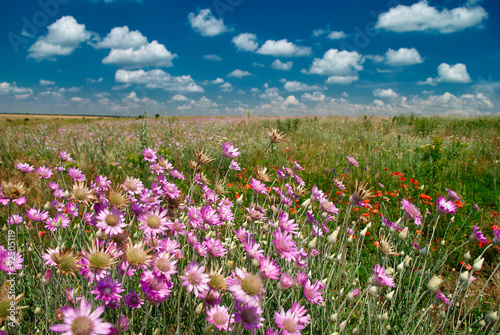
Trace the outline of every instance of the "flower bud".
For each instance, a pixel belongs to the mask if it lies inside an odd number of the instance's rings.
[[[484,258],[482,257],[479,258],[474,261],[473,268],[473,270],[477,272],[477,271],[481,271],[484,260]]]
[[[371,296],[377,296],[378,294],[378,287],[376,286],[371,286],[368,292]]]
[[[397,270],[400,271],[402,271],[405,267],[404,261],[402,262],[397,266]]]
[[[42,312],[41,308],[37,307],[36,307],[34,311],[35,316],[36,315],[40,315]]]
[[[200,303],[197,307],[196,306],[195,313],[198,315],[202,313],[204,307],[204,303]]]
[[[50,283],[51,279],[53,274],[51,269],[50,268],[46,270],[41,280],[42,283],[46,285]]]
[[[336,313],[332,314],[331,313],[330,320],[333,324],[334,323],[336,322],[338,318],[338,314]]]
[[[443,282],[442,278],[438,276],[433,276],[435,277],[432,277],[427,286],[430,291],[435,292],[439,289]]]
[[[462,272],[459,276],[460,281],[464,282],[468,281],[469,273],[468,271],[463,271],[465,272]]]
[[[409,231],[408,227],[405,227],[399,234],[399,239],[404,240],[408,237],[408,231]]]
[[[498,312],[496,311],[494,312],[489,312],[486,316],[486,321],[491,322],[497,322],[499,319]]]
[[[360,233],[360,236],[365,237],[367,233],[368,229],[367,225]]]
[[[316,237],[308,243],[308,247],[309,251],[311,249],[315,249],[317,245],[317,237]]]
[[[359,288],[357,288],[348,293],[346,298],[350,301],[354,301],[356,297],[360,294],[360,292]]]
[[[391,291],[385,295],[385,296],[388,301],[392,301],[394,294],[395,291],[393,290]]]

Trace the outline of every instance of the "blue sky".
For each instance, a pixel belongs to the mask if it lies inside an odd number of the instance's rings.
[[[500,103],[500,3],[496,0],[407,1],[403,0],[355,0],[351,1],[323,0],[212,0],[208,1],[124,0],[49,0],[31,1],[3,0],[0,6],[0,43],[2,58],[0,65],[0,113],[50,113],[134,116],[146,111],[150,114],[189,115],[246,115],[248,110],[254,115],[393,115],[414,113],[418,115],[498,115]]]

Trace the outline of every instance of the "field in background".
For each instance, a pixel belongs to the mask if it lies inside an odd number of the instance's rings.
[[[392,261],[380,256],[380,242],[384,236],[396,239],[397,235],[386,233],[381,222],[381,213],[393,221],[402,216],[401,201],[406,198],[418,206],[425,220],[430,221],[436,212],[436,199],[447,194],[446,188],[460,194],[459,209],[452,217],[443,217],[435,235],[411,224],[411,239],[396,244],[416,261],[429,257],[410,246],[412,240],[438,251],[433,257],[437,265],[442,257],[444,264],[431,270],[446,279],[444,290],[451,294],[464,266],[463,253],[469,251],[474,259],[485,251],[484,246],[475,242],[468,244],[466,249],[459,249],[476,225],[488,236],[492,236],[492,227],[500,224],[498,213],[500,206],[500,118],[422,118],[413,116],[379,117],[309,117],[287,118],[259,117],[175,117],[108,119],[85,117],[60,117],[54,122],[47,116],[22,115],[12,116],[1,115],[0,160],[0,181],[20,182],[21,174],[15,167],[18,162],[28,163],[36,168],[43,165],[52,168],[61,165],[60,150],[69,153],[75,162],[64,162],[65,170],[74,167],[84,172],[87,182],[104,175],[117,186],[129,176],[141,179],[147,188],[158,180],[141,152],[150,147],[185,175],[185,180],[175,180],[175,184],[184,195],[190,190],[193,177],[189,161],[196,159],[194,151],[202,149],[215,160],[199,169],[208,177],[209,187],[214,188],[215,175],[224,179],[225,195],[234,202],[243,199],[243,205],[235,210],[235,222],[232,228],[214,232],[210,235],[228,237],[246,220],[244,207],[250,207],[254,198],[249,183],[256,175],[256,167],[265,167],[272,180],[266,186],[280,186],[282,181],[275,177],[278,170],[293,167],[294,160],[305,169],[297,173],[300,179],[289,178],[290,183],[305,183],[306,194],[290,206],[280,207],[306,227],[303,203],[310,196],[313,186],[317,186],[342,211],[330,224],[330,230],[352,224],[357,239],[346,257],[352,256],[340,275],[328,271],[342,264],[342,249],[337,250],[326,242],[326,236],[318,240],[320,256],[311,261],[312,278],[329,279],[325,293],[328,308],[313,304],[306,306],[315,320],[303,332],[307,334],[330,334],[340,329],[339,325],[347,316],[365,327],[361,314],[345,314],[332,322],[329,317],[340,307],[356,305],[339,298],[354,287],[351,283],[367,281],[373,270],[373,266],[357,267],[365,259],[367,263],[384,260],[386,267],[395,267],[403,258]],[[491,246],[484,254],[484,268],[474,285],[467,286],[459,313],[446,316],[446,322],[458,333],[463,332],[463,325],[459,321],[467,309],[475,332],[499,328],[481,328],[479,322],[489,311],[497,309],[500,301],[500,276],[488,279],[499,263],[498,250]],[[45,287],[31,283],[29,277],[43,274],[46,269],[39,257],[45,248],[54,247],[59,235],[57,231],[40,235],[42,245],[36,257],[29,254],[27,246],[23,249],[25,262],[31,263],[28,278],[18,281],[24,286],[25,296],[21,304],[29,307],[21,312],[26,323],[48,326],[55,323],[53,315],[56,308],[64,305],[64,295],[55,297],[51,302],[44,301]],[[428,295],[421,301],[430,304],[426,315],[416,308],[425,289],[410,270],[407,298],[398,288],[400,307],[381,297],[382,304],[374,303],[377,313],[390,312],[390,321],[374,327],[372,332],[385,333],[389,324],[399,335],[406,327],[405,322],[411,315],[411,330],[424,320],[442,325],[437,308]],[[172,330],[178,317],[182,318],[184,333],[194,326],[188,316],[197,306],[197,302],[189,300],[190,312],[176,316],[176,304],[182,293],[178,293],[164,310],[136,311],[126,316],[150,321],[152,326],[142,334],[151,334],[156,327]],[[23,176],[28,201],[23,209],[44,207],[47,202],[47,186],[34,172]],[[348,200],[356,180],[365,182],[375,196],[369,202],[373,207],[351,207]],[[242,154],[237,160],[242,171],[228,171],[228,159],[222,159],[221,145],[229,140]],[[274,300],[266,301],[266,328],[273,326],[273,312],[283,305],[273,294]],[[303,240],[296,243],[310,251],[313,238],[310,228],[302,228]],[[274,128],[286,136],[285,142],[270,144],[268,132]],[[60,186],[70,190],[72,181],[66,173],[52,177]],[[232,261],[252,271],[255,267],[248,258],[232,256]],[[220,265],[226,276],[231,276],[231,266],[215,258],[206,262]],[[85,241],[76,241],[65,233],[66,246],[85,248]],[[278,220],[276,212],[272,210],[270,200],[266,199],[263,204],[269,217]],[[271,233],[258,232],[260,238],[267,239],[265,249],[269,252]],[[342,180],[347,187],[345,193],[334,186],[334,179]],[[95,236],[98,230],[91,226],[83,239],[87,241]],[[358,235],[370,221],[373,227],[363,239]],[[33,315],[36,306],[46,308],[48,315]],[[332,253],[340,263],[325,263],[327,253]],[[106,320],[116,319],[117,310],[106,311]],[[470,299],[481,294],[481,301],[473,309]],[[359,161],[359,168],[349,164],[346,155]],[[301,303],[307,304],[303,297],[294,293],[289,295]],[[6,223],[8,212],[0,209],[1,222]],[[196,325],[206,325],[203,314],[195,320]],[[59,276],[66,285],[77,285],[73,280]],[[276,289],[267,282],[266,289],[271,295]],[[347,248],[348,233],[339,248]],[[136,333],[142,328],[140,322],[132,328]],[[440,236],[436,241],[428,241],[430,236]],[[53,294],[61,294],[60,288],[55,288]],[[30,284],[37,288],[28,293]],[[340,292],[344,281],[349,284]],[[26,230],[25,237],[35,232]],[[129,288],[141,289],[129,283]],[[420,265],[413,265],[415,273]],[[455,248],[457,253],[446,252]],[[346,328],[353,331],[354,324]],[[421,334],[429,333],[426,327]],[[181,292],[177,282],[174,287]]]

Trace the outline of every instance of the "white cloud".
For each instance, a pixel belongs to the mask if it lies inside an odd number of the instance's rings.
[[[358,74],[353,76],[329,76],[325,82],[328,84],[350,84],[353,82],[358,80],[359,78]]]
[[[400,48],[399,50],[387,49],[386,55],[385,62],[390,65],[411,65],[418,64],[423,62],[423,60],[418,52],[415,48],[407,49],[409,48]]]
[[[237,36],[233,37],[232,42],[238,49],[238,50],[249,51],[254,51],[258,48],[258,44],[256,41],[257,37],[255,34],[249,33],[242,33]]]
[[[222,19],[216,19],[212,14],[210,9],[201,9],[196,16],[193,12],[189,13],[188,18],[192,28],[203,36],[210,36],[210,37],[218,35],[228,31],[228,28],[224,24]]]
[[[377,89],[373,91],[373,95],[378,97],[389,98],[395,98],[399,96],[399,95],[390,88],[386,89]]]
[[[276,41],[272,40],[267,40],[256,52],[263,55],[270,55],[278,57],[306,56],[311,54],[311,47],[298,46],[291,42],[286,39]]]
[[[160,69],[156,69],[149,71],[141,70],[130,71],[121,69],[116,71],[115,76],[116,82],[128,85],[131,84],[145,85],[145,87],[150,89],[159,88],[168,91],[197,92],[204,92],[203,88],[197,85],[190,75],[176,76],[172,76]]]
[[[350,52],[345,50],[341,51],[335,49],[331,49],[326,52],[322,58],[315,58],[310,68],[306,73],[310,74],[314,74],[334,76],[341,76],[343,77],[348,76],[352,79],[357,76],[357,71],[363,70],[362,64],[364,60],[362,56],[355,51]],[[336,78],[332,78],[332,82],[336,80]]]
[[[96,48],[122,49],[137,49],[144,45],[148,44],[147,38],[138,31],[130,31],[127,25],[122,27],[116,27],[112,29],[104,39],[96,44]]]
[[[427,78],[426,81],[421,81],[416,84],[421,85],[429,85],[434,86],[438,83],[442,82],[451,83],[457,83],[462,84],[469,83],[472,81],[467,71],[465,64],[459,63],[450,66],[450,65],[446,63],[442,63],[437,67],[438,73],[438,77],[434,78]]]
[[[224,79],[220,78],[216,78],[216,79],[211,81],[211,84],[222,84],[224,83]]]
[[[191,99],[189,99],[185,96],[181,94],[177,94],[175,95],[170,99],[173,101],[188,101]]]
[[[140,46],[138,49],[128,48],[130,49],[112,49],[107,57],[106,57],[101,61],[105,64],[115,64],[133,68],[148,66],[167,67],[172,67],[172,61],[177,55],[172,53],[166,49],[164,45],[160,44],[156,41],[153,41],[149,44]]]
[[[288,71],[292,68],[293,64],[293,61],[283,62],[282,62],[278,59],[276,59],[271,65],[272,68],[278,70]]]
[[[250,72],[241,70],[240,69],[236,69],[228,74],[227,76],[230,77],[242,78],[246,76],[250,76],[251,74]]]
[[[86,81],[88,83],[99,83],[103,81],[104,80],[103,77],[101,77],[97,79],[89,78],[87,78]]]
[[[283,103],[285,106],[294,105],[299,105],[300,103],[296,98],[294,95],[291,95],[287,97]]]
[[[16,83],[14,81],[12,84],[5,82],[1,82],[0,85],[0,95],[4,95],[13,96],[17,99],[24,99],[30,96],[34,92],[29,88],[18,87]]]
[[[77,97],[73,97],[69,99],[71,100],[69,101],[80,103],[90,103],[91,101],[91,100],[87,98]]]
[[[233,91],[233,87],[231,83],[227,82],[225,83],[221,85],[220,84],[221,91],[226,92],[231,92]]]
[[[379,106],[381,107],[385,105],[386,104],[382,101],[377,99],[376,98],[373,102],[374,105]]]
[[[488,17],[488,13],[481,7],[477,6],[471,7],[461,7],[450,10],[445,8],[441,11],[429,5],[426,0],[422,0],[410,6],[399,5],[380,15],[375,26],[376,28],[396,32],[425,31],[436,31],[442,33],[451,33],[459,31],[479,25]]]
[[[329,32],[329,29],[326,29],[318,28],[314,30],[312,34],[313,36],[314,37],[318,37]]]
[[[316,85],[308,85],[304,83],[297,81],[287,81],[284,86],[285,90],[289,92],[302,91],[314,91],[321,90],[322,88]]]
[[[348,93],[344,91],[344,92],[341,93],[341,96],[345,98],[349,97],[349,94]]]
[[[348,36],[342,31],[334,31],[330,33],[327,36],[329,39],[334,40],[342,39]]]
[[[438,82],[459,83],[468,83],[472,81],[467,71],[465,64],[459,63],[451,66],[445,63],[443,63],[438,66]]]
[[[306,92],[301,96],[302,100],[314,101],[317,102],[324,101],[326,98],[326,96],[322,93],[318,91],[316,91],[311,94]]]
[[[40,85],[44,86],[48,86],[55,85],[55,82],[54,81],[41,79],[39,82]]]
[[[28,49],[28,58],[33,58],[38,60],[49,59],[55,56],[63,56],[71,54],[81,43],[86,41],[92,36],[91,32],[87,31],[84,24],[78,24],[76,20],[71,16],[64,16],[49,26],[47,35],[39,37],[35,43]]]
[[[214,54],[206,54],[208,55],[204,55],[203,58],[208,60],[215,61],[220,61],[224,60],[219,56]]]

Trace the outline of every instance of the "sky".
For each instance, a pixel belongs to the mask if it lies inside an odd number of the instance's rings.
[[[500,2],[496,0],[382,0],[211,0],[207,1],[129,0],[2,0],[0,6],[0,113],[111,115],[115,116],[137,116],[145,111],[150,115],[247,115],[248,111],[253,115],[372,115],[391,116],[401,114],[479,116],[500,115]]]

